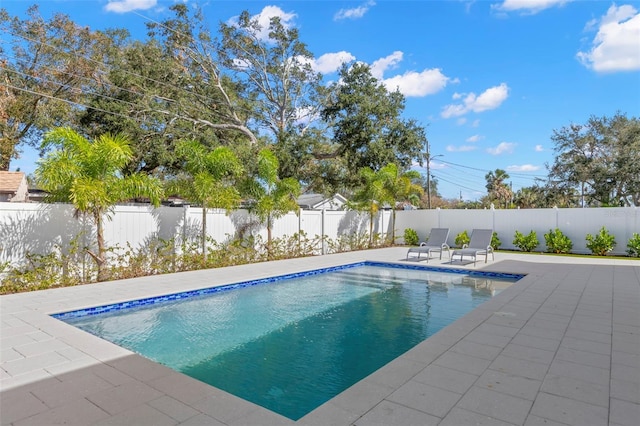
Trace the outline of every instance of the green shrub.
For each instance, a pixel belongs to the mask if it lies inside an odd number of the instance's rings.
[[[359,250],[363,250],[369,248],[369,234],[366,232],[359,232],[353,233],[339,235],[336,239],[326,238],[325,242],[327,246],[327,253],[338,253]],[[373,238],[374,244],[382,238],[376,233]]]
[[[521,250],[526,252],[530,252],[534,250],[539,245],[539,241],[537,235],[535,231],[531,230],[531,232],[526,236],[518,231],[515,231],[514,239],[513,244]]]
[[[458,234],[455,239],[455,243],[457,247],[461,247],[466,244],[470,243],[470,238],[466,230],[464,230],[464,231]]]
[[[501,241],[498,236],[497,232],[493,232],[491,242],[491,246],[493,249],[494,250],[498,250],[501,244]]]
[[[627,245],[627,253],[632,257],[640,257],[640,234],[636,233],[634,233],[630,239]]]
[[[569,237],[565,236],[557,227],[555,231],[551,230],[546,234],[544,236],[548,252],[555,253],[569,253],[573,246],[573,244]]]
[[[304,231],[300,231],[300,233],[296,233],[289,237],[285,236],[279,238],[275,238],[272,240],[271,255],[271,259],[284,259],[311,256],[318,252],[321,246],[321,238],[317,235],[313,238],[309,238]]]
[[[33,253],[26,253],[25,260],[22,264],[15,266],[3,265],[3,275],[0,285],[0,294],[4,294],[40,290],[57,287],[78,285],[82,283],[82,272],[74,262],[70,262],[71,257],[76,253],[68,254],[64,254],[60,251],[58,245],[49,253],[44,255]]]
[[[404,241],[406,245],[418,245],[419,243],[419,238],[417,233],[414,229],[408,228],[407,227],[404,231]]]
[[[600,229],[599,233],[594,236],[587,234],[586,239],[587,243],[586,245],[591,251],[595,255],[601,256],[605,256],[611,251],[612,251],[616,244],[615,237],[608,232],[604,226]]]

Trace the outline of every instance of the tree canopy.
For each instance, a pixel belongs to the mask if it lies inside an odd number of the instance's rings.
[[[567,191],[578,190],[582,204],[608,206],[640,206],[640,119],[627,117],[621,113],[617,113],[612,117],[599,117],[593,116],[584,124],[573,124],[554,131],[552,139],[555,145],[556,159],[549,169],[549,177],[552,184]]]
[[[27,19],[9,16],[5,9],[0,9],[0,30],[6,38],[0,46],[0,81],[3,87],[0,93],[0,170],[9,170],[10,161],[18,156],[22,144],[39,147],[44,133],[55,126],[71,124],[73,115],[78,104],[84,102],[83,86],[93,83],[97,76],[97,65],[101,61],[100,54],[107,46],[117,43],[117,37],[78,26],[67,15],[55,14],[49,21],[42,18],[35,4],[27,10]]]
[[[356,181],[362,168],[367,167],[375,171],[390,163],[396,163],[401,169],[407,169],[414,160],[421,160],[421,151],[427,141],[424,128],[418,126],[415,120],[406,120],[401,117],[405,104],[405,98],[399,91],[389,92],[383,84],[372,75],[369,65],[360,63],[344,64],[340,72],[340,81],[333,84],[330,88],[329,98],[322,112],[322,116],[330,125],[333,135],[332,141],[335,146],[334,154],[345,159],[348,174],[347,179]]]
[[[185,162],[178,155],[180,141],[194,141],[207,151],[227,146],[251,174],[259,169],[256,153],[267,146],[278,162],[278,179],[292,178],[306,191],[354,195],[363,183],[360,170],[366,167],[375,173],[391,163],[404,172],[425,159],[421,150],[427,143],[426,129],[414,119],[404,117],[406,98],[397,90],[391,91],[361,62],[343,63],[336,81],[325,86],[322,75],[314,69],[314,55],[303,41],[301,33],[275,17],[263,24],[243,10],[235,21],[222,22],[212,31],[198,6],[176,2],[165,20],[148,22],[146,39],[133,39],[125,28],[96,31],[78,25],[61,13],[44,20],[36,5],[30,8],[25,18],[13,17],[0,8],[0,29],[3,34],[0,55],[0,170],[7,170],[23,146],[39,147],[44,134],[58,127],[69,127],[91,141],[109,133],[127,138],[132,155],[122,171],[123,175],[144,174],[171,179],[184,172]],[[513,193],[505,182],[508,173],[500,169],[487,173],[485,205],[550,207],[640,205],[640,119],[617,113],[611,117],[592,117],[584,124],[571,124],[552,133],[556,156],[549,168],[549,180]],[[436,179],[431,179],[430,196],[437,196]]]

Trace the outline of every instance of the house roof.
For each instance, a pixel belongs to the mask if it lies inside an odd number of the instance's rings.
[[[15,194],[18,190],[23,182],[25,178],[25,174],[22,172],[16,172],[0,171],[0,193],[6,193]]]
[[[346,198],[339,194],[336,194],[330,197],[327,197],[322,194],[312,193],[308,193],[300,196],[297,200],[298,205],[303,208],[308,208],[313,209],[318,207],[323,204],[332,202],[335,203],[343,204],[347,202]]]

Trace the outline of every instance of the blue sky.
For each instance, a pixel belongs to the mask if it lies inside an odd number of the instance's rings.
[[[535,177],[546,178],[546,164],[554,163],[552,132],[573,123],[584,124],[590,116],[611,116],[620,111],[630,117],[640,117],[640,1],[507,0],[388,1],[196,1],[214,30],[220,21],[228,22],[244,10],[267,23],[270,16],[278,15],[286,25],[298,27],[301,39],[315,56],[314,66],[324,74],[327,82],[337,79],[336,71],[343,60],[356,60],[369,64],[377,77],[391,90],[398,88],[407,97],[405,117],[415,119],[426,128],[432,154],[431,173],[439,182],[440,193],[447,198],[478,199],[486,193],[484,175],[500,167],[508,172],[514,190],[533,185]],[[56,11],[68,14],[76,23],[96,29],[125,26],[134,36],[144,37],[146,21],[167,18],[172,0],[88,0],[82,1],[40,0],[41,13],[47,18]],[[28,173],[34,171],[37,154],[26,149],[21,159],[12,161],[11,170],[19,168]],[[32,1],[0,0],[0,4],[12,15],[22,15]]]

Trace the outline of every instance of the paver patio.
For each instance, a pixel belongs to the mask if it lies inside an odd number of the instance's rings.
[[[478,263],[475,269],[528,274],[525,278],[296,422],[169,369],[50,317],[51,313],[145,297],[366,260],[405,262],[406,248],[399,247],[142,278],[4,296],[0,296],[0,421],[2,425],[41,425],[60,424],[93,425],[437,425],[639,425],[640,413],[640,261],[602,258],[573,258],[497,253],[495,262]],[[431,259],[429,265],[441,265],[439,260]],[[473,269],[472,265],[451,265]]]

